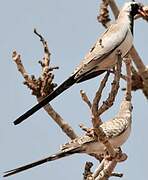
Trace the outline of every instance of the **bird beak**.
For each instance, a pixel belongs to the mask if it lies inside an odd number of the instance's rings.
[[[139,13],[141,17],[147,21],[148,21],[148,6],[143,6],[142,8],[138,10]]]

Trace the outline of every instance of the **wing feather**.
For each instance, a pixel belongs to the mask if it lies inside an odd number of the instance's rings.
[[[74,74],[76,74],[76,78],[80,78],[81,76],[89,71],[91,71],[91,69],[95,69],[103,59],[107,56],[121,44],[125,38],[129,30],[130,29],[124,28],[120,28],[119,23],[114,23],[106,30],[96,42],[94,46],[93,46],[89,52],[84,58],[76,69],[75,68]]]

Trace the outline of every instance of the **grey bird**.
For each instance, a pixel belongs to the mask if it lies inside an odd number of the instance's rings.
[[[62,146],[61,150],[57,153],[48,157],[47,157],[35,162],[7,171],[5,173],[4,177],[10,176],[15,174],[26,170],[42,164],[47,162],[56,160],[73,154],[78,153],[82,153],[99,155],[104,153],[105,151],[105,146],[98,140],[100,139],[96,140],[93,136],[83,135],[85,136],[79,137],[66,144]],[[112,144],[113,148],[117,148],[121,146],[128,138],[130,134],[131,128],[131,117],[132,105],[130,101],[123,100],[120,107],[119,111],[116,117],[108,121],[107,121],[100,126],[106,135],[110,143]]]
[[[145,16],[145,13],[143,9],[143,5],[141,3],[133,2],[127,2],[129,3],[125,3],[125,4],[121,10],[117,19],[98,39],[93,47],[89,52],[84,58],[80,64],[75,70],[70,77],[66,80],[58,87],[51,93],[47,96],[44,99],[29,110],[15,120],[14,123],[16,125],[20,123],[26,119],[33,114],[52,100],[64,91],[69,88],[76,83],[82,82],[86,80],[90,79],[99,75],[105,71],[110,69],[115,66],[116,62],[116,54],[119,49],[122,53],[122,57],[125,57],[131,48],[132,47],[133,37],[133,30],[134,16],[138,14],[142,15],[140,16]]]

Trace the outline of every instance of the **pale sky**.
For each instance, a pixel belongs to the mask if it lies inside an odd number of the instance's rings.
[[[1,91],[0,95],[1,105],[0,147],[0,179],[2,179],[2,172],[40,159],[58,151],[59,145],[67,142],[68,138],[44,111],[45,110],[41,110],[26,121],[18,126],[13,126],[14,119],[30,108],[32,105],[36,104],[36,99],[31,95],[29,90],[22,84],[23,80],[11,58],[12,51],[16,49],[22,56],[23,63],[30,74],[40,75],[40,67],[37,62],[43,57],[43,50],[40,41],[32,32],[35,27],[47,40],[52,54],[51,59],[51,64],[60,66],[60,69],[55,71],[55,82],[59,84],[68,77],[96,40],[99,35],[104,31],[102,25],[98,23],[96,19],[99,1],[81,0],[70,1],[68,0],[37,0],[30,0],[22,1],[16,0],[10,1],[6,0],[1,2],[0,11],[0,20],[1,24],[0,33],[0,67]],[[116,171],[124,173],[124,180],[135,179],[145,180],[147,177],[147,161],[148,143],[147,139],[148,135],[148,122],[147,101],[141,91],[133,92],[133,114],[132,133],[129,139],[122,148],[129,155],[128,160],[123,163],[118,164]],[[92,100],[101,78],[96,78],[81,84],[76,85],[62,95],[57,98],[51,103],[64,119],[70,123],[76,132],[80,135],[83,133],[78,126],[80,123],[84,123],[86,126],[91,127],[89,108],[82,102],[79,93],[80,89],[84,89]],[[74,155],[63,159],[47,163],[43,165],[18,174],[5,179],[16,180],[47,180],[52,179],[56,180],[60,179],[69,180],[82,179],[82,175],[86,161],[92,161],[96,166],[97,162],[94,158],[85,155]],[[138,20],[135,25],[134,32],[134,43],[145,64],[147,64],[147,51],[148,43],[147,38],[148,24],[142,20]],[[115,116],[118,110],[118,108],[124,94],[120,91],[114,106],[102,117],[103,122]],[[122,6],[124,1],[120,1],[120,6]],[[148,0],[143,0],[142,2],[148,3]],[[123,81],[121,87],[125,86]],[[108,91],[106,91],[105,98]]]

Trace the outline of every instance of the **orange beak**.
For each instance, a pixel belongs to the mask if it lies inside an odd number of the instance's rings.
[[[147,7],[144,6],[143,8],[138,10],[138,11],[142,18],[148,21],[148,11]]]

